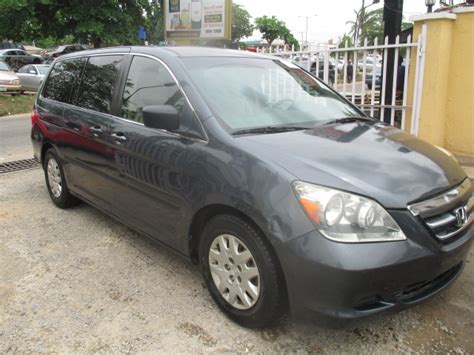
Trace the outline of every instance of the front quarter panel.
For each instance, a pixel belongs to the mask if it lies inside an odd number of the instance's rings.
[[[291,186],[293,176],[281,168],[266,161],[261,160],[239,148],[232,136],[224,141],[212,141],[208,144],[194,143],[189,146],[188,153],[189,168],[191,172],[186,183],[192,210],[189,214],[187,224],[191,223],[192,216],[202,208],[217,204],[231,207],[241,212],[254,221],[269,238],[272,243],[280,243],[315,229],[298,203]]]

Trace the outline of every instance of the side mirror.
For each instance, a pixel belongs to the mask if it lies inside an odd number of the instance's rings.
[[[142,109],[143,121],[145,126],[151,128],[163,129],[168,131],[172,131],[178,129],[180,125],[180,120],[179,113],[175,107],[170,105],[154,105],[152,106],[147,106]]]
[[[29,74],[36,74],[36,71],[34,70],[29,70]]]

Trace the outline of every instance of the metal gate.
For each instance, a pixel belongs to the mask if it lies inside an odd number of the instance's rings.
[[[366,113],[383,121],[389,116],[391,124],[405,130],[407,113],[411,112],[411,119],[410,132],[416,135],[418,131],[421,95],[423,88],[424,65],[425,61],[426,25],[423,25],[416,42],[412,42],[410,35],[404,43],[399,42],[401,37],[397,36],[394,44],[389,44],[388,37],[386,37],[383,44],[379,44],[377,38],[371,46],[366,42],[361,46],[348,47],[346,42],[345,46],[335,45],[308,51],[297,51],[283,47],[272,50],[270,46],[269,52],[276,56],[289,60],[312,73],[327,83]],[[382,60],[389,57],[390,51],[394,57],[394,62],[391,92],[391,102],[386,103],[387,60]],[[409,77],[414,69],[414,84],[412,89],[408,87]],[[412,97],[408,97],[409,88]],[[411,56],[416,53],[416,60]]]

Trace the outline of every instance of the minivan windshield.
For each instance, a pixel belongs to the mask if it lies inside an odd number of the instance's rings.
[[[287,126],[309,128],[329,121],[352,117],[365,116],[359,110],[345,101],[326,86],[318,81],[314,77],[288,61],[269,58],[211,57],[183,57],[182,60],[191,78],[217,118],[223,123],[226,129],[232,132],[263,127],[272,127]]]

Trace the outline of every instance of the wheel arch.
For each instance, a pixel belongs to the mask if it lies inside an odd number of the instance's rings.
[[[191,261],[195,264],[199,264],[199,246],[201,233],[206,223],[214,217],[220,215],[229,214],[240,218],[244,220],[259,231],[260,231],[267,243],[273,256],[277,262],[279,267],[278,271],[282,278],[284,286],[283,294],[285,298],[285,302],[288,302],[288,291],[286,278],[279,258],[274,247],[270,241],[266,232],[254,219],[238,209],[224,204],[211,204],[200,208],[194,215],[189,230],[189,241],[188,250]]]

